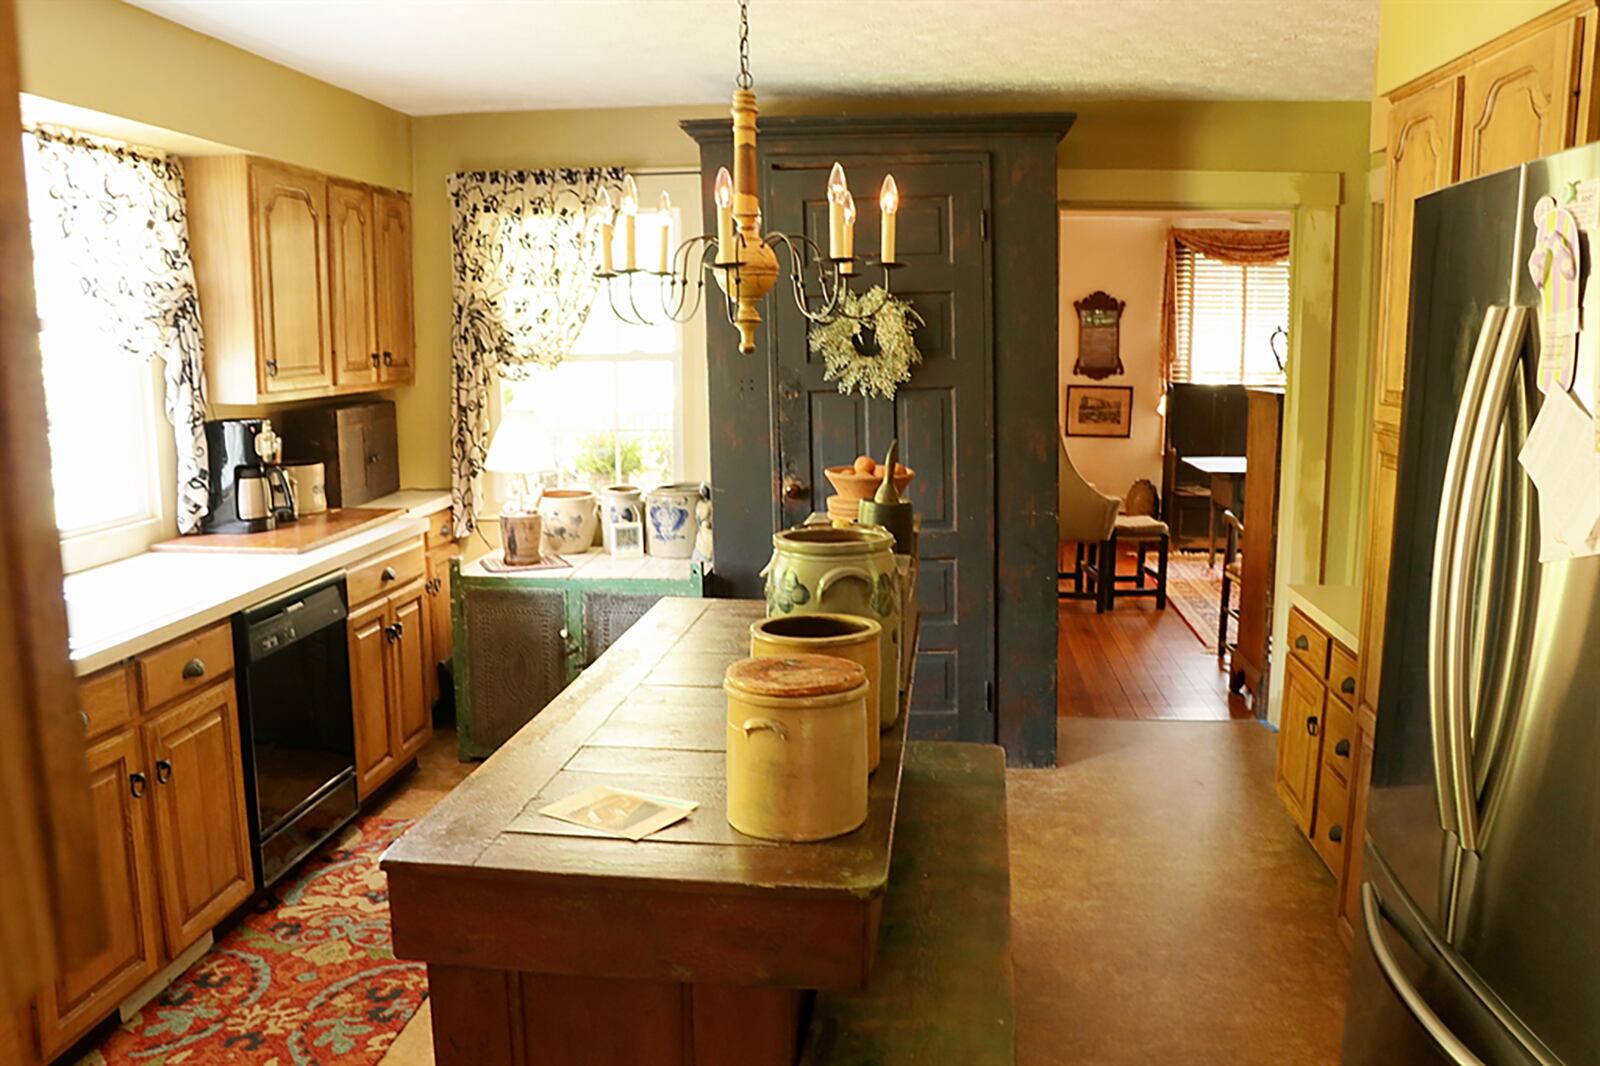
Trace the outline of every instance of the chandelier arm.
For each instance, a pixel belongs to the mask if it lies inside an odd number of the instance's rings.
[[[643,323],[630,320],[617,305],[614,283],[618,275],[611,275],[604,283],[610,308],[613,314],[618,320],[630,325],[642,325]]]
[[[649,326],[655,324],[639,310],[636,300],[634,288],[634,278],[637,272],[630,272],[627,276],[627,293],[629,307],[635,317],[637,326]]]
[[[794,236],[775,231],[765,237],[769,245],[783,247],[788,256],[790,278],[796,308],[811,323],[824,324],[835,319],[842,286],[837,284],[829,291],[825,263],[829,262],[822,257],[820,247],[806,235]],[[818,280],[823,306],[814,310],[810,305],[810,293],[805,280],[807,268],[805,250],[810,250],[818,269]],[[800,248],[795,248],[798,241]]]

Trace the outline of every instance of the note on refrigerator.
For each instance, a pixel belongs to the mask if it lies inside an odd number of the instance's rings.
[[[1540,562],[1600,554],[1600,454],[1594,450],[1595,421],[1566,390],[1553,389],[1546,394],[1518,459],[1537,489],[1541,532]]]

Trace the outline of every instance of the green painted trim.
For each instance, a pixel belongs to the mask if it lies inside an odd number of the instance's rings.
[[[1303,206],[1338,206],[1344,202],[1343,176],[1335,172],[1194,171],[1182,170],[1091,170],[1065,169],[1058,171],[1058,201],[1062,207],[1183,208],[1225,209],[1230,208],[1282,209]]]

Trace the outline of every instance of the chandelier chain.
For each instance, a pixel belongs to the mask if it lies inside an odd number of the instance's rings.
[[[740,72],[737,78],[738,87],[745,90],[751,89],[753,85],[753,80],[749,70],[749,37],[748,0],[739,0],[740,14],[740,28],[739,51]]]

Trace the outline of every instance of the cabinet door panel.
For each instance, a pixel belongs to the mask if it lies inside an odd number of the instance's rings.
[[[355,730],[358,789],[364,799],[394,772],[398,748],[391,737],[387,641],[388,599],[380,599],[350,615],[348,620],[352,695]]]
[[[409,198],[397,193],[379,192],[374,195],[377,210],[378,318],[379,347],[382,358],[380,378],[385,384],[411,384],[414,378],[414,340],[412,284],[411,213]]]
[[[378,346],[376,335],[375,242],[372,193],[365,188],[332,181],[328,189],[329,215],[329,278],[332,355],[336,383],[341,386],[374,384],[378,377]]]
[[[1287,668],[1278,750],[1277,783],[1279,795],[1302,830],[1310,833],[1316,800],[1317,768],[1319,762],[1324,689],[1320,680],[1314,677],[1297,661],[1289,660]]]
[[[427,567],[427,611],[431,642],[429,660],[430,702],[439,699],[437,664],[450,660],[453,649],[453,633],[451,560],[460,556],[454,545],[448,545],[429,553]]]
[[[1361,621],[1361,653],[1358,660],[1357,715],[1375,715],[1378,704],[1389,575],[1392,554],[1399,452],[1398,438],[1391,433],[1381,431],[1375,435],[1369,502],[1369,521]]]
[[[420,581],[390,597],[390,615],[396,636],[391,643],[389,652],[392,665],[391,712],[393,716],[392,732],[397,739],[400,759],[408,759],[426,743],[431,731],[431,704],[429,693],[428,674],[434,669],[430,653],[431,637],[426,610],[424,585]]]
[[[153,801],[150,780],[136,730],[126,730],[95,745],[87,753],[91,799],[108,937],[105,949],[41,990],[37,1000],[40,1041],[46,1058],[54,1056],[82,1035],[158,970],[161,963],[160,920],[156,905],[157,883],[149,845],[149,809]]]
[[[254,888],[237,711],[231,678],[169,709],[144,727],[155,802],[156,840],[168,953],[175,956],[247,898]]]
[[[1572,145],[1572,94],[1575,87],[1577,20],[1551,26],[1542,32],[1517,41],[1475,63],[1464,75],[1461,175],[1464,179],[1511,167],[1561,150]]]
[[[267,164],[254,165],[252,180],[261,359],[261,382],[264,392],[273,393],[331,386],[333,377],[331,368],[325,258],[327,182],[322,176]]]
[[[1360,892],[1365,842],[1365,832],[1372,763],[1372,732],[1363,728],[1358,735],[1356,764],[1353,770],[1348,819],[1349,831],[1347,836],[1339,885],[1338,913],[1342,932],[1352,937],[1360,921]]]
[[[1376,418],[1380,424],[1399,426],[1404,383],[1411,280],[1413,209],[1416,199],[1455,181],[1459,124],[1460,80],[1453,78],[1395,102],[1389,116],[1388,162],[1385,218],[1384,267],[1380,312]]]

